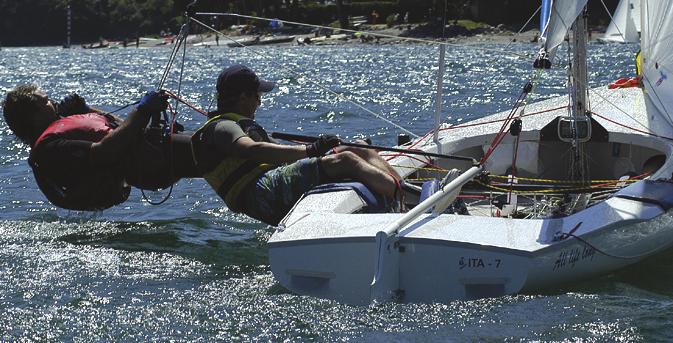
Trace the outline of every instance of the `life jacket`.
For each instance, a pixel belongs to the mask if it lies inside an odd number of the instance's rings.
[[[233,121],[252,139],[257,142],[270,142],[268,135],[264,129],[252,119],[233,113],[225,113],[210,118],[192,137],[192,145],[194,162],[204,178],[209,184],[224,201],[231,210],[237,212],[244,212],[243,191],[267,171],[276,167],[272,165],[258,162],[245,158],[230,156],[222,156],[218,154],[214,134],[214,130],[218,122],[225,120]]]
[[[40,157],[44,144],[55,138],[99,142],[111,131],[116,127],[117,123],[105,116],[94,113],[89,114],[73,115],[55,121],[39,136],[32,147],[28,161],[34,173],[38,186],[52,204],[65,209],[94,211],[104,209],[118,204],[126,200],[130,193],[130,187],[125,183],[122,173],[110,167],[93,168],[84,171],[72,170],[72,179],[66,182],[62,180],[56,181],[40,163]]]

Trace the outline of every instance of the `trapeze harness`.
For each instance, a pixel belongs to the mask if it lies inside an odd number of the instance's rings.
[[[45,144],[56,138],[94,142],[99,142],[118,125],[115,120],[95,113],[72,115],[53,122],[38,138],[31,149],[28,161],[34,173],[38,186],[52,204],[65,209],[94,211],[105,209],[123,202],[127,199],[130,193],[130,188],[124,181],[123,173],[116,172],[113,168],[102,167],[83,171],[74,170],[71,179],[64,184],[60,184],[48,175],[48,171],[40,165],[40,157]]]
[[[223,120],[232,120],[252,139],[257,142],[271,142],[265,130],[252,119],[233,113],[225,113],[210,118],[192,137],[192,148],[194,160],[198,169],[209,184],[224,201],[230,209],[236,212],[245,212],[243,197],[245,189],[267,171],[276,167],[272,165],[256,162],[250,159],[230,156],[221,157],[217,152],[217,148],[214,141],[214,131],[217,123]]]

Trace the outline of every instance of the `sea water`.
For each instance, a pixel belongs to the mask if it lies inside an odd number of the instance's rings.
[[[170,191],[146,193],[151,202],[170,197],[163,205],[153,206],[135,189],[126,203],[96,214],[60,210],[49,204],[38,190],[26,160],[29,149],[14,138],[4,122],[0,120],[0,341],[363,341],[368,342],[449,341],[578,341],[656,341],[673,337],[673,253],[666,253],[614,274],[535,293],[444,304],[386,304],[358,307],[289,293],[274,281],[268,262],[266,242],[274,229],[229,210],[203,180],[182,180]],[[278,86],[264,98],[256,119],[269,130],[310,135],[333,133],[347,139],[370,137],[376,145],[391,145],[404,130],[421,135],[432,128],[439,54],[437,46],[401,44],[397,45],[352,45],[313,47],[214,48],[187,48],[180,85],[181,55],[170,72],[166,87],[200,108],[212,109],[215,80],[220,69],[236,62],[248,65],[264,79],[276,81]],[[76,91],[91,104],[110,111],[137,101],[146,90],[156,88],[170,56],[170,48],[88,50],[52,48],[3,48],[0,52],[0,90],[4,93],[20,83],[36,83],[56,99]],[[531,68],[536,47],[530,44],[448,46],[442,98],[442,121],[457,124],[510,108],[527,82],[535,81],[535,93],[528,102],[565,94],[566,66],[560,59],[553,70],[539,74]],[[590,87],[603,86],[621,77],[634,75],[635,45],[589,45]],[[177,120],[190,130],[196,130],[206,118],[180,104]]]

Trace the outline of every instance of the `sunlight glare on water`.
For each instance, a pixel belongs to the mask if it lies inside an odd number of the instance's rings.
[[[445,304],[382,304],[359,307],[290,294],[275,282],[268,266],[266,242],[273,230],[244,216],[230,211],[203,180],[183,180],[177,184],[170,199],[161,206],[151,206],[134,190],[128,202],[100,213],[86,214],[55,209],[40,195],[26,161],[28,149],[14,140],[4,121],[0,121],[0,287],[0,341],[218,341],[349,341],[390,342],[429,341],[661,341],[673,335],[673,292],[673,266],[670,254],[616,274],[540,294],[510,296]],[[246,50],[220,48],[188,50],[182,87],[182,98],[211,110],[216,75],[224,67],[235,62],[251,66],[262,78],[278,82],[275,90],[265,96],[257,118],[268,130],[308,134],[335,133],[344,138],[371,137],[377,145],[393,145],[400,130],[339,98],[340,94],[418,134],[426,133],[432,126],[438,49],[430,45],[357,45],[322,47],[266,47],[253,54]],[[169,49],[68,50],[57,48],[3,48],[0,57],[0,88],[4,93],[20,83],[38,83],[54,100],[76,91],[94,105],[109,110],[137,101],[145,90],[155,88],[168,59]],[[509,109],[533,74],[531,62],[508,54],[485,53],[468,46],[448,48],[444,81],[443,120],[453,124]],[[591,86],[603,85],[619,77],[632,75],[634,46],[590,45]],[[543,76],[533,99],[543,99],[564,93],[562,67]],[[190,130],[198,129],[205,118],[181,106],[178,120]],[[523,43],[506,48],[519,54],[533,54],[535,47]],[[177,91],[176,72],[169,77],[168,88]],[[157,199],[166,195],[162,192],[150,195]],[[497,50],[505,46],[488,45]]]

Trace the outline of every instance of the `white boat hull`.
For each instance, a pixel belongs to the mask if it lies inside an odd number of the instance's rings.
[[[377,236],[404,214],[398,213],[353,213],[360,205],[353,191],[308,195],[298,202],[269,241],[269,257],[273,274],[281,285],[298,294],[315,296],[353,304],[367,304],[373,301],[432,302],[446,302],[458,299],[471,299],[532,291],[613,271],[636,262],[673,246],[673,184],[653,181],[640,181],[602,201],[572,214],[535,219],[513,219],[486,213],[467,215],[445,214],[423,214],[378,245]],[[605,122],[610,140],[592,152],[594,159],[604,158],[604,153],[621,155],[619,148],[628,145],[631,159],[642,163],[649,155],[660,153],[671,156],[673,149],[669,141],[626,133],[624,128]],[[624,109],[635,108],[638,114],[644,116],[641,90],[616,90],[600,95],[612,104],[594,104],[596,112],[616,117]],[[469,128],[467,132],[451,131],[440,138],[443,153],[478,151],[490,141],[479,128]],[[530,142],[541,141],[543,128],[559,114],[551,112],[526,124],[533,129],[521,137]],[[673,161],[668,157],[665,164],[653,175],[653,179],[671,176]],[[530,164],[530,168],[556,168],[555,161],[539,158],[539,165]],[[414,166],[414,159],[399,157],[394,160],[394,165]],[[599,160],[596,165],[615,163],[619,167],[623,161],[619,158]],[[555,107],[560,98],[541,103],[540,107]],[[434,145],[421,148],[432,153],[438,150]],[[623,105],[610,113],[609,106]],[[549,143],[539,149],[541,157]],[[630,120],[644,120],[635,115]],[[496,115],[481,120],[491,121]]]
[[[593,220],[597,222],[620,211],[637,212],[645,217],[615,220],[597,228],[583,228],[590,233],[581,236],[583,240],[569,238],[542,244],[554,230],[566,224],[556,219],[542,220],[537,223],[539,237],[535,237],[533,229],[521,237],[514,236],[525,220],[501,218],[473,218],[456,215],[447,215],[425,220],[442,222],[431,225],[431,232],[418,233],[400,238],[398,242],[399,281],[388,289],[393,299],[406,302],[445,302],[458,299],[473,299],[536,290],[616,270],[670,247],[673,242],[673,213],[663,211],[654,205],[619,199],[618,207],[604,208],[576,215],[569,220]],[[295,293],[331,299],[351,304],[366,304],[372,301],[372,281],[375,270],[377,251],[374,232],[368,237],[347,236],[300,240],[274,241],[269,242],[269,257],[274,275],[281,284]],[[500,241],[502,246],[487,243],[478,236],[490,233],[498,237],[487,241]],[[474,231],[470,243],[464,234],[455,235],[457,231]],[[476,230],[473,225],[482,225],[486,230]],[[518,248],[507,248],[508,244]]]

